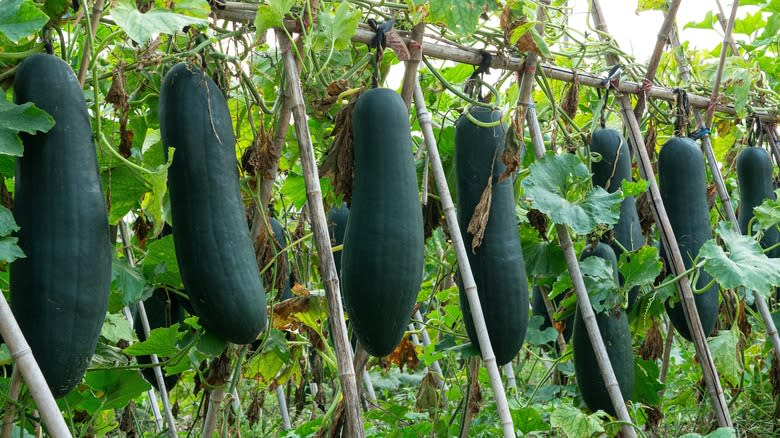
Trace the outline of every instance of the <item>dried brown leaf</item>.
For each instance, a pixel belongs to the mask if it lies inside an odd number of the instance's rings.
[[[344,195],[344,199],[347,203],[351,198],[354,162],[351,126],[352,124],[352,112],[358,96],[354,95],[348,104],[343,106],[338,112],[335,117],[334,124],[334,128],[331,134],[334,140],[322,164],[319,169],[319,175],[330,177],[335,193]]]
[[[639,348],[638,351],[639,356],[646,360],[653,360],[660,359],[663,355],[663,351],[664,345],[661,332],[654,318],[650,327],[647,331],[643,342]]]
[[[405,365],[409,369],[416,370],[419,364],[419,361],[415,346],[411,341],[410,335],[406,335],[401,341],[394,351],[389,354],[385,359],[386,368],[393,364],[398,365],[402,372]]]
[[[426,411],[434,409],[439,409],[443,407],[443,399],[441,394],[440,394],[436,379],[432,372],[428,371],[421,381],[417,393],[415,406],[418,411]]]
[[[487,225],[489,219],[489,215],[492,202],[492,172],[486,186],[468,224],[467,231],[473,235],[473,238],[471,247],[472,253],[476,253],[476,249],[481,245]]]

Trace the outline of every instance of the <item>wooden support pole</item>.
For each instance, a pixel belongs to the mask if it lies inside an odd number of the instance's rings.
[[[669,43],[669,35],[670,31],[673,26],[677,11],[681,3],[681,0],[673,0],[670,5],[658,34],[655,46],[648,64],[644,81],[649,85],[653,83],[665,46]],[[646,94],[640,93],[634,109],[635,116],[637,120],[641,120],[643,114],[646,106]]]
[[[475,282],[457,219],[457,214],[448,185],[437,146],[436,137],[433,131],[431,115],[427,110],[424,97],[418,81],[417,81],[414,94],[414,100],[418,119],[425,141],[434,177],[453,246],[455,251],[464,290],[468,300],[483,359],[488,373],[497,409],[505,438],[512,438],[516,436],[502,380],[488,334]]]
[[[22,377],[17,367],[12,372],[6,404],[6,410],[2,430],[1,438],[12,438],[13,426],[17,411],[16,407],[21,390],[22,384]]]
[[[79,67],[78,78],[79,84],[83,87],[90,61],[90,55],[92,50],[90,38],[86,38],[85,40],[82,59]],[[97,0],[92,9],[92,14],[90,19],[88,22],[90,35],[95,36],[102,12],[103,12],[104,0]],[[79,0],[84,9],[84,14],[88,14],[89,12],[86,0]]]
[[[21,374],[37,406],[48,433],[54,438],[68,438],[72,436],[65,422],[53,396],[47,384],[28,344],[2,292],[0,290],[0,334],[6,343],[15,362],[15,367]]]
[[[333,257],[315,157],[311,138],[308,127],[306,111],[295,57],[290,48],[292,43],[283,31],[276,34],[281,46],[290,98],[290,105],[294,120],[306,188],[308,203],[311,215],[311,220],[319,262],[320,275],[326,292],[329,318],[339,370],[339,377],[344,398],[348,432],[350,437],[361,438],[365,436],[360,409],[360,401],[353,363],[353,352],[347,335],[338,278]]]
[[[688,276],[680,276],[685,270],[683,259],[659,192],[654,173],[645,145],[638,122],[634,114],[629,97],[623,93],[617,96],[623,118],[629,133],[629,142],[634,148],[642,176],[649,182],[650,204],[657,224],[674,274],[680,277],[677,284],[685,317],[690,331],[703,374],[718,422],[720,427],[732,427],[729,410],[720,385],[719,377],[706,341],[706,335],[703,331]],[[602,35],[609,35],[598,0],[592,0],[592,17],[595,25]],[[607,63],[614,64],[620,62],[614,54],[606,53]]]
[[[284,389],[281,385],[278,385],[275,390],[278,403],[282,420],[282,424],[283,430],[291,430],[291,423],[285,394]]]

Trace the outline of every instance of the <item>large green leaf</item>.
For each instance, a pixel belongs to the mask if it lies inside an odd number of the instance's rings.
[[[18,237],[13,237],[8,236],[0,238],[0,260],[10,263],[17,259],[27,257],[18,245]]]
[[[17,134],[20,132],[25,132],[31,134],[38,132],[46,132],[54,126],[54,119],[44,111],[38,108],[31,103],[25,103],[21,105],[17,105],[4,99],[0,98],[0,154],[5,154],[15,156],[21,156],[23,152],[23,145]]]
[[[487,0],[461,0],[457,1],[443,0],[429,0],[430,21],[440,24],[459,35],[470,35],[475,31],[479,23],[479,18],[485,10],[490,10],[494,3]]]
[[[763,253],[759,243],[751,237],[742,235],[735,230],[731,224],[722,221],[717,227],[716,232],[724,243],[726,250],[717,245],[714,239],[708,241],[700,248],[699,255],[704,260],[704,269],[724,288],[730,289],[741,287],[768,296],[773,286],[780,286],[780,259],[773,259],[768,257]]]
[[[608,193],[600,187],[592,187],[590,171],[574,154],[548,154],[536,162],[530,167],[530,176],[523,180],[523,185],[533,207],[541,211],[551,218],[554,223],[566,225],[579,234],[586,234],[600,224],[613,225],[619,220],[619,211],[622,200],[622,191]]]
[[[663,265],[659,258],[658,249],[652,246],[643,246],[637,250],[630,252],[625,252],[621,253],[619,261],[619,270],[623,277],[624,282],[623,288],[629,290],[636,286],[642,286],[652,284],[661,271]]]
[[[177,262],[174,244],[172,234],[164,237],[147,244],[147,252],[142,262],[142,272],[149,282],[155,284],[164,284],[176,288],[182,287],[182,282]]]
[[[553,428],[559,429],[569,438],[589,438],[605,432],[604,429],[598,417],[600,411],[589,415],[574,407],[569,405],[562,404],[554,409],[550,415],[550,423]]]
[[[739,340],[739,334],[736,328],[729,330],[720,330],[716,336],[707,339],[708,345],[720,377],[724,379],[735,387],[739,384],[742,367],[738,357],[738,353],[737,348]]]
[[[111,10],[111,16],[115,21],[127,34],[130,38],[139,43],[143,44],[150,40],[156,33],[173,34],[180,31],[184,27],[190,25],[207,25],[209,21],[203,18],[194,17],[177,13],[158,7],[154,7],[145,13],[141,13],[135,6],[135,2],[131,0],[120,0]]]
[[[262,36],[270,29],[274,27],[282,27],[284,24],[284,17],[291,9],[295,2],[295,0],[270,0],[265,4],[258,5],[256,17],[254,23],[256,30],[258,36]]]
[[[656,405],[660,403],[659,393],[663,389],[663,385],[660,381],[660,366],[655,360],[647,360],[637,357],[634,360],[635,376],[636,375],[633,393],[631,400],[645,404],[652,405]]]
[[[351,38],[356,32],[362,14],[347,2],[341,2],[339,6],[329,11],[324,10],[320,11],[319,18],[317,24],[319,30],[318,35],[322,35],[326,39],[328,44],[339,50],[343,49],[351,45]]]
[[[178,340],[178,330],[179,324],[175,323],[169,327],[162,327],[151,330],[149,336],[145,341],[133,344],[123,350],[125,353],[132,356],[157,354],[158,356],[167,357],[174,355],[178,352],[177,342]]]
[[[143,276],[137,268],[132,267],[128,264],[126,259],[119,259],[115,258],[112,262],[112,290],[118,290],[122,297],[122,301],[125,306],[136,302],[143,298],[146,282]]]
[[[19,227],[15,221],[13,214],[9,209],[3,206],[0,206],[0,236],[4,236],[8,235],[12,232],[19,230]]]
[[[88,372],[84,379],[88,385],[101,394],[100,400],[102,400],[101,409],[120,409],[125,407],[129,402],[142,394],[151,388],[150,384],[144,380],[136,370],[101,370]]]
[[[0,33],[14,43],[39,31],[49,20],[48,16],[38,8],[33,0],[0,0]]]
[[[541,331],[541,327],[545,320],[543,316],[539,315],[533,315],[529,320],[525,340],[529,345],[545,345],[556,340],[558,335],[557,330],[553,327],[548,327]]]
[[[767,199],[760,205],[754,208],[754,216],[763,229],[768,229],[779,224],[780,224],[780,190],[776,190],[774,194],[776,199]],[[755,224],[753,229],[756,229]]]

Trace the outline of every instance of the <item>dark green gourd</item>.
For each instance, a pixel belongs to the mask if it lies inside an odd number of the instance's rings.
[[[401,340],[409,321],[421,282],[424,259],[423,223],[413,156],[408,112],[400,96],[392,90],[379,88],[367,91],[360,96],[353,111],[352,126],[354,154],[354,175],[352,201],[344,237],[344,248],[341,260],[341,275],[344,303],[357,338],[369,354],[376,356],[384,356],[392,352]]]
[[[233,126],[225,99],[216,84],[196,66],[182,63],[175,66],[165,75],[161,88],[159,111],[162,142],[165,147],[174,147],[175,151],[168,178],[175,247],[181,275],[192,306],[205,328],[228,341],[239,344],[251,343],[266,326],[266,309],[265,296],[245,215],[239,186]]]
[[[349,210],[345,202],[339,207],[334,207],[328,212],[327,221],[331,243],[334,247],[343,244],[347,221],[349,216]],[[341,276],[341,259],[343,250],[336,252],[333,255],[336,269],[338,275]]]
[[[277,258],[277,263],[282,262],[287,268],[279,272],[287,272],[287,278],[283,285],[283,289],[279,297],[280,301],[288,299],[293,297],[291,289],[292,289],[293,283],[288,256],[290,252],[282,254]],[[287,239],[285,234],[283,225],[275,218],[271,217],[269,220],[273,233],[278,252],[282,250],[287,246]]]
[[[601,373],[592,344],[578,306],[575,315],[572,343],[575,372],[578,387],[585,403],[591,411],[601,410],[616,415]],[[621,308],[596,313],[596,320],[611,364],[624,400],[628,400],[632,395],[634,383],[634,358],[627,313]],[[618,281],[617,260],[612,247],[600,242],[595,248],[589,246],[584,252],[581,259],[593,256],[604,258],[613,267],[615,285]]]
[[[12,262],[10,270],[10,286],[13,311],[54,396],[62,397],[80,382],[94,352],[106,314],[110,289],[112,252],[106,207],[99,174],[90,121],[82,90],[75,75],[67,63],[51,55],[33,55],[19,65],[14,82],[15,101],[19,104],[31,102],[51,115],[56,124],[49,132],[32,135],[21,134],[25,155],[16,160],[14,216],[19,227],[19,245],[27,257]]]
[[[186,316],[185,308],[180,304],[181,299],[176,294],[169,292],[164,288],[156,288],[151,297],[144,300],[144,305],[150,329],[151,330],[158,328],[169,327],[177,323],[182,323]],[[141,372],[145,380],[152,384],[157,389],[159,389],[153,368],[142,368]],[[136,314],[134,320],[134,329],[140,341],[145,341],[146,337],[144,333],[140,316]],[[178,381],[180,374],[166,375],[164,368],[163,369],[164,380],[167,390],[173,388]],[[145,365],[152,364],[150,356],[138,356],[137,360],[139,364]],[[167,359],[163,357],[158,360],[163,361]]]
[[[506,168],[500,158],[504,147],[506,128],[503,124],[490,128],[477,126],[463,115],[458,121],[455,130],[455,154],[458,219],[474,277],[491,344],[498,363],[505,364],[517,354],[524,340],[529,316],[528,285],[515,212],[512,179],[508,178],[498,184],[499,178]],[[481,245],[475,251],[471,251],[473,235],[467,231],[468,224],[492,173],[492,198],[487,225]],[[460,303],[467,331],[473,345],[479,347],[478,341],[464,287],[460,284]],[[470,111],[475,119],[488,123],[500,120],[502,112],[474,106]]]
[[[758,147],[748,147],[738,154],[736,162],[738,182],[740,191],[740,205],[738,213],[738,220],[740,228],[743,234],[747,234],[749,222],[754,216],[753,210],[767,199],[774,199],[772,175],[773,165],[770,157],[766,150]],[[762,248],[770,247],[780,241],[780,234],[775,226],[765,232],[761,240]],[[766,255],[772,257],[780,257],[780,248],[775,248]]]
[[[659,187],[662,199],[679,247],[686,269],[690,268],[702,245],[712,237],[706,190],[706,180],[703,155],[695,142],[689,138],[673,137],[662,147],[658,161]],[[705,336],[711,332],[717,320],[719,291],[717,284],[713,284],[707,291],[695,295],[695,301]],[[667,303],[667,312],[674,326],[687,341],[692,339],[683,313],[682,304],[678,302],[672,307]],[[702,288],[710,282],[711,278],[703,269],[700,273],[696,288]],[[664,246],[659,253],[666,262],[667,272],[672,273]]]
[[[607,192],[612,193],[621,189],[623,180],[632,181],[631,168],[631,159],[627,143],[618,131],[604,128],[594,131],[591,138],[590,151],[599,153],[602,157],[601,161],[592,163],[591,169],[593,173],[592,180],[593,184],[604,188]],[[620,209],[620,219],[613,229],[616,242],[611,245],[618,258],[623,252],[622,246],[630,252],[640,247],[644,242],[636,206],[636,200],[632,195],[622,201]],[[638,296],[639,288],[635,287],[629,293],[628,302],[631,309]]]

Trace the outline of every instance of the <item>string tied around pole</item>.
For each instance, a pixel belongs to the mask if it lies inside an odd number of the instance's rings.
[[[601,82],[605,89],[599,117],[599,123],[601,128],[605,128],[606,124],[606,110],[609,98],[610,89],[618,89],[620,84],[623,68],[622,64],[616,64],[609,69],[607,77]],[[600,99],[601,95],[600,89],[597,88],[597,93]]]
[[[748,145],[752,147],[761,145],[763,138],[763,127],[762,123],[757,115],[753,114],[750,118],[748,125]]]
[[[393,28],[395,21],[394,19],[390,19],[379,25],[374,19],[370,18],[366,21],[375,34],[368,45],[370,49],[375,49],[375,55],[372,61],[372,88],[377,88],[379,85],[379,64],[382,58],[383,51],[387,46],[387,42],[386,33],[390,32]]]

